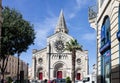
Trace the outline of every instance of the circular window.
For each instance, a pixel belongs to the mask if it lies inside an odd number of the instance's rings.
[[[43,61],[42,57],[41,59],[40,57],[38,60],[39,63],[42,63]]]
[[[64,50],[64,45],[63,41],[60,40],[55,42],[55,47],[57,52],[63,52]]]
[[[77,60],[77,64],[80,64],[81,63],[81,59],[79,57]]]

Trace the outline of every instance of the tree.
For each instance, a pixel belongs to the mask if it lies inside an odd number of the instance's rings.
[[[66,46],[65,50],[67,50],[71,52],[72,52],[72,83],[75,83],[75,64],[76,54],[76,50],[78,50],[82,51],[82,46],[78,44],[77,40],[72,39],[68,42],[66,42]]]
[[[26,51],[28,49],[29,45],[34,44],[35,34],[33,27],[33,25],[32,25],[22,17],[21,13],[20,13],[14,9],[10,9],[9,7],[4,7],[3,12],[2,10],[2,14],[4,21],[3,19],[2,30],[1,48],[0,59],[2,63],[0,66],[0,67],[2,74],[4,80],[4,75],[8,60],[9,55],[19,54],[18,55],[18,73],[19,71],[19,57],[21,53]]]
[[[66,83],[71,83],[70,77],[66,77]]]

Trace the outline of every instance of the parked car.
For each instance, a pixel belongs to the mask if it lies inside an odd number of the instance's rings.
[[[55,83],[66,83],[66,79],[55,79]]]
[[[76,80],[75,83],[83,83],[83,81],[81,80]]]
[[[87,76],[83,78],[83,83],[96,83],[96,81],[92,75],[87,75]]]
[[[31,83],[38,83],[37,80],[33,79],[32,81],[31,79]]]

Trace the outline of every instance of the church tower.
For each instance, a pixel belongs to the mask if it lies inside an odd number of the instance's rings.
[[[65,20],[64,15],[62,10],[61,10],[59,18],[55,31],[55,33],[61,32],[68,33],[68,31]]]

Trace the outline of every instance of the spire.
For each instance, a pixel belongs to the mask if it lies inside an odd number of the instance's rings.
[[[64,15],[62,10],[61,10],[59,18],[55,31],[55,33],[60,32],[68,33],[68,31],[65,20]]]

